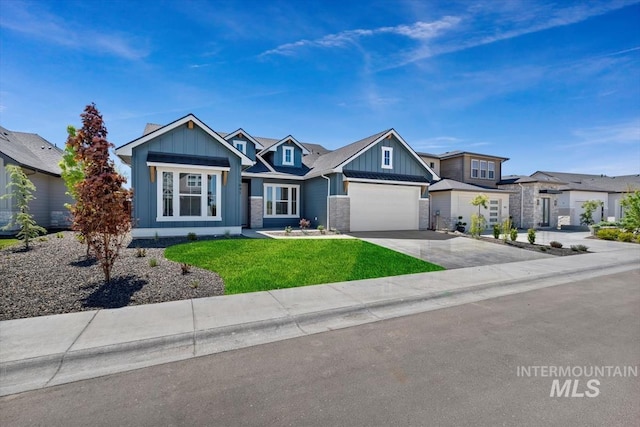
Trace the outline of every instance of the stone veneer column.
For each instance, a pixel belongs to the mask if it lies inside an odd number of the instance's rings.
[[[250,227],[253,229],[258,229],[263,228],[263,196],[250,196]]]
[[[429,211],[430,199],[419,199],[419,230],[425,230],[429,229]]]
[[[340,197],[330,196],[329,199],[329,221],[331,229],[336,229],[342,232],[346,232],[350,231],[350,198],[341,196]]]

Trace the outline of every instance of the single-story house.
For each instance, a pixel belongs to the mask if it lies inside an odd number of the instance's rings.
[[[640,175],[614,176],[541,171],[537,171],[530,176],[508,176],[498,183],[498,187],[511,192],[511,215],[520,223],[523,228],[544,228],[577,227],[581,225],[580,216],[584,211],[582,205],[589,200],[599,200],[603,206],[592,214],[595,222],[603,220],[618,221],[624,214],[620,201],[626,193],[640,189]]]
[[[9,177],[6,166],[10,164],[19,165],[36,187],[35,198],[30,205],[30,212],[38,224],[46,228],[67,228],[70,224],[69,210],[65,207],[65,203],[73,203],[73,199],[66,194],[67,190],[61,175],[59,163],[62,159],[63,151],[37,134],[11,131],[0,126],[0,196],[6,194]],[[2,199],[0,203],[0,227],[7,225],[16,212],[16,208],[11,199]],[[11,231],[6,231],[2,233],[11,233]]]
[[[240,234],[242,227],[263,228],[298,227],[301,217],[310,220],[312,228],[318,226],[345,231],[426,229],[429,225],[428,185],[439,178],[394,129],[386,130],[332,151],[316,144],[303,143],[290,135],[280,139],[254,137],[241,128],[229,134],[216,132],[191,113],[165,126],[147,125],[144,135],[117,148],[116,153],[123,162],[131,166],[131,183],[134,191],[133,212],[135,220],[132,237],[173,236],[194,232],[198,234]]]

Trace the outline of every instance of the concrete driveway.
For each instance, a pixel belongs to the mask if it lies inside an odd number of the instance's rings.
[[[386,231],[382,232],[358,232],[349,234],[362,240],[442,266],[448,269],[453,269],[539,259],[554,257],[552,255],[511,247],[509,247],[464,237],[430,231]]]

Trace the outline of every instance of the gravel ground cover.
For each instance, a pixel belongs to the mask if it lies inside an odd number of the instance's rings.
[[[21,244],[0,250],[0,320],[4,320],[107,308],[112,308],[220,295],[224,294],[224,283],[216,273],[190,266],[188,274],[182,274],[182,265],[164,258],[164,248],[174,244],[187,242],[187,238],[170,238],[132,240],[128,237],[111,273],[111,283],[105,284],[99,262],[85,257],[86,247],[78,242],[73,232],[66,231],[58,234],[51,234],[35,240],[30,251],[24,252]],[[136,256],[144,250],[145,257]],[[157,266],[151,266],[155,259]]]

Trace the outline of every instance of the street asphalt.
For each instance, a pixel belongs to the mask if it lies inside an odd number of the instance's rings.
[[[618,246],[602,245],[602,252],[495,264],[488,254],[491,264],[436,272],[216,297],[14,320],[0,322],[0,395],[7,395],[159,364],[328,331],[561,284],[636,269],[640,263],[640,246],[614,242]],[[489,254],[500,246],[485,242],[473,242],[484,244],[484,251]],[[454,253],[455,258],[465,259],[465,251]],[[599,242],[590,242],[586,244],[596,250]],[[440,241],[445,242],[470,239],[457,238]]]

